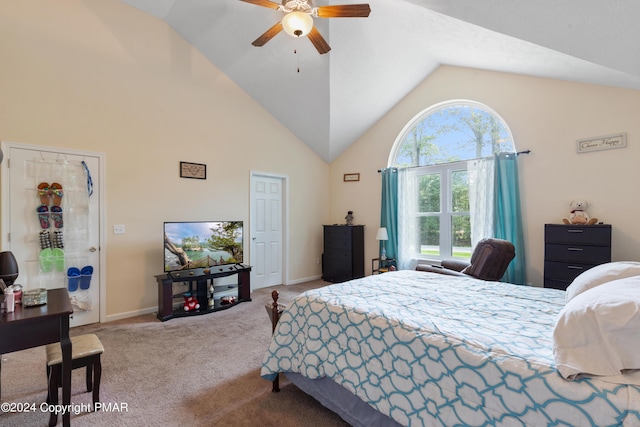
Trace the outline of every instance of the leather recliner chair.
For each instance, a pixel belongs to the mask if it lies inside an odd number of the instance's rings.
[[[515,256],[515,250],[514,245],[510,242],[505,240],[492,238],[485,238],[478,242],[473,252],[469,262],[453,259],[443,260],[440,265],[417,264],[416,270],[450,275],[468,277],[470,276],[481,280],[494,281],[499,281],[504,274],[508,266]]]

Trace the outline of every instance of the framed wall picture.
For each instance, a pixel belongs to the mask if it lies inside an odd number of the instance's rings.
[[[347,173],[343,175],[343,181],[346,182],[355,182],[360,180],[360,173]]]
[[[206,164],[202,164],[186,162],[180,162],[180,177],[183,178],[202,179],[206,179]]]
[[[627,146],[627,137],[626,133],[621,133],[617,134],[614,134],[582,139],[577,141],[577,153],[582,153],[628,147]]]

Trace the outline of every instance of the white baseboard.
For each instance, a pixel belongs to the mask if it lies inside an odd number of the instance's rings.
[[[131,311],[107,316],[106,320],[102,323],[119,320],[146,314],[157,313],[159,307],[155,306],[149,308]]]
[[[286,285],[293,285],[320,279],[323,277],[320,275],[316,275],[318,276],[313,276],[311,277],[292,280],[286,283]]]

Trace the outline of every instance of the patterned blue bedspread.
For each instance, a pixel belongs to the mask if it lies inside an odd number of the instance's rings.
[[[640,387],[608,383],[588,378],[566,382],[555,370],[552,348],[552,333],[556,318],[564,303],[564,291],[536,288],[412,271],[398,271],[367,277],[306,292],[297,297],[284,311],[264,359],[261,375],[271,381],[278,372],[297,372],[309,378],[329,377],[381,412],[406,426],[608,426],[613,425],[640,426]]]

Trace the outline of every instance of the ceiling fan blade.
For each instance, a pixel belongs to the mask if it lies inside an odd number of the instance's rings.
[[[314,25],[308,35],[308,37],[314,46],[320,54],[324,54],[330,51],[331,47],[327,43],[315,26]]]
[[[341,5],[323,6],[317,7],[317,16],[321,18],[350,17],[368,17],[371,11],[369,4],[354,4],[350,5]]]
[[[281,32],[283,28],[281,22],[278,22],[275,24],[259,37],[254,41],[252,43],[253,46],[260,47],[264,45],[274,37],[280,32]]]
[[[276,9],[282,6],[278,3],[273,2],[269,0],[239,0],[241,1],[269,8]]]

